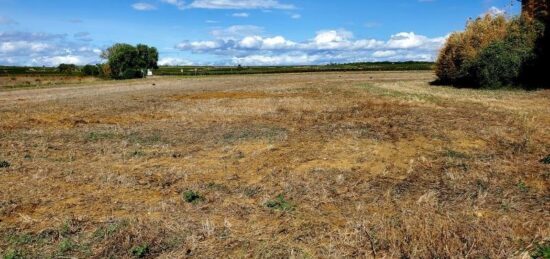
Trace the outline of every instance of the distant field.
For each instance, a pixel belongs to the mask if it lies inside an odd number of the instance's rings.
[[[427,62],[379,62],[375,63],[365,63],[343,64],[312,66],[263,66],[259,67],[221,66],[163,66],[153,71],[155,76],[198,76],[221,75],[256,74],[296,73],[317,72],[386,71],[410,71],[415,70],[420,71],[433,69],[433,63]],[[7,89],[37,87],[49,87],[59,85],[89,83],[97,81],[101,79],[82,75],[79,71],[69,73],[59,72],[57,68],[51,67],[20,67],[0,66],[0,90]]]
[[[215,75],[238,74],[258,74],[281,73],[320,72],[351,71],[399,71],[422,70],[433,70],[433,63],[427,62],[400,62],[396,63],[388,62],[378,62],[376,63],[364,63],[342,64],[315,66],[263,66],[259,67],[237,66],[223,66],[219,67],[213,66],[181,66],[175,67],[163,66],[153,72],[156,75],[184,75],[188,76],[197,75]]]
[[[429,86],[433,72],[341,72],[202,77],[158,77],[142,80],[108,81],[69,87],[0,91],[0,256],[7,258],[155,258],[509,258],[533,255],[550,247],[550,91],[482,91]]]
[[[315,72],[346,71],[395,71],[418,70],[432,70],[434,64],[430,62],[376,62],[374,63],[364,63],[342,64],[311,66],[241,66],[162,66],[158,69],[154,70],[154,75],[213,75],[236,74],[280,73]],[[34,75],[77,76],[81,75],[80,72],[75,72],[67,73],[59,72],[57,68],[53,67],[26,67],[0,66],[0,76]]]

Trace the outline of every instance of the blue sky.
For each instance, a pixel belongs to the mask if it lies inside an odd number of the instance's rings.
[[[510,0],[319,0],[78,0],[0,0],[0,65],[56,65],[60,63],[73,63],[82,64],[102,62],[98,53],[113,43],[122,42],[134,44],[143,43],[157,47],[160,53],[160,63],[164,65],[262,65],[317,64],[371,61],[434,60],[448,33],[463,29],[467,18],[474,18],[486,13],[504,13],[511,15],[519,13],[519,7],[510,5]]]

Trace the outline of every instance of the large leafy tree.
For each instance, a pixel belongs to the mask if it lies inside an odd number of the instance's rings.
[[[130,44],[117,43],[102,52],[101,57],[107,60],[107,64],[109,65],[111,73],[111,77],[117,79],[122,79],[137,78],[143,76],[143,74],[147,69],[158,68],[157,64],[159,55],[157,49],[143,44],[139,44],[136,46],[128,45]]]

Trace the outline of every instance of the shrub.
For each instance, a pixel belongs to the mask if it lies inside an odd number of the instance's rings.
[[[99,64],[97,65],[99,69],[99,76],[102,78],[111,78],[112,76],[112,74],[110,66],[107,62],[106,64]]]
[[[468,74],[462,80],[462,82],[467,83],[474,87],[497,88],[505,86],[512,86],[518,83],[519,78],[522,65],[525,59],[525,53],[523,53],[504,41],[500,41],[492,44],[483,50],[477,59],[466,65]]]
[[[469,23],[464,32],[456,33],[450,36],[446,44],[440,53],[436,65],[436,72],[439,83],[471,87],[497,88],[507,86],[517,86],[523,84],[530,76],[529,71],[533,70],[532,64],[536,57],[535,49],[537,40],[543,35],[544,26],[539,21],[521,18],[515,18],[507,21],[504,17],[495,17],[487,16]]]
[[[186,202],[191,203],[195,203],[199,202],[202,198],[199,193],[196,192],[191,190],[190,190],[183,192],[183,198]]]
[[[550,164],[550,155],[549,155],[544,158],[540,160],[540,163],[546,164]]]
[[[78,67],[76,65],[72,64],[60,64],[58,67],[58,71],[64,73],[72,73],[78,71]]]
[[[506,34],[507,22],[503,16],[492,16],[488,15],[482,18],[479,18],[468,23],[464,32],[458,32],[451,35],[439,55],[436,65],[436,73],[441,83],[452,84],[459,82],[464,75],[463,65],[477,58],[483,48],[495,42],[504,38]]]
[[[99,74],[99,70],[98,66],[90,65],[85,65],[81,70],[82,74],[86,75],[87,76],[98,76]]]

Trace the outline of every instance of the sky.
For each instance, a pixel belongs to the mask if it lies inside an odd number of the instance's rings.
[[[55,66],[61,63],[71,63],[80,65],[106,62],[99,57],[102,50],[115,43],[145,44],[156,47],[160,54],[159,65],[296,65],[382,61],[433,61],[449,33],[463,29],[468,19],[474,19],[485,14],[504,14],[510,16],[519,13],[519,5],[511,0],[266,0],[0,0],[0,65],[43,66]]]

